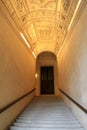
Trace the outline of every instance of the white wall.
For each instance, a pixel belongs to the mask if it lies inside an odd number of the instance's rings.
[[[0,110],[2,108],[16,99],[17,99],[33,89],[34,87],[34,83],[35,65],[35,60],[31,53],[28,50],[24,45],[24,43],[22,39],[17,36],[14,31],[9,24],[5,18],[3,14],[2,16],[0,11]],[[33,92],[32,94],[28,96],[24,99],[10,108],[6,111],[0,114],[0,130],[5,130],[15,118],[29,102],[32,98],[33,98],[34,94]]]
[[[62,51],[58,58],[58,68],[59,86],[63,91],[69,95],[80,104],[86,108],[87,110],[87,5],[85,9],[84,10],[84,11],[80,17],[80,20],[79,18],[78,22],[71,33],[67,38],[64,44],[65,44],[65,46]],[[86,114],[83,112],[71,102],[68,100],[62,95],[62,96],[65,100],[67,103],[71,108],[76,115],[77,117],[87,130],[87,114]]]

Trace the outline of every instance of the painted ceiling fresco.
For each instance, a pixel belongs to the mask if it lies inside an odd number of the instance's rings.
[[[35,54],[36,55],[37,55],[41,52],[45,51],[49,51],[52,52],[57,55],[62,44],[68,29],[69,29],[70,24],[70,20],[71,21],[76,8],[79,0],[2,0],[10,15],[19,30],[19,32],[21,32],[27,40]]]

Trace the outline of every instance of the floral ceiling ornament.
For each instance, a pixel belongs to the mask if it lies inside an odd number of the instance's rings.
[[[70,3],[70,0],[64,0],[63,3],[63,7],[65,11],[67,11],[69,7]]]
[[[24,7],[23,2],[23,0],[16,0],[15,4],[17,9],[20,11],[18,12],[22,12]]]

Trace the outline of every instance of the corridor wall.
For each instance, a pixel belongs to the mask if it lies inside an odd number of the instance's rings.
[[[73,99],[78,103],[84,107],[87,111],[87,4],[83,12],[79,18],[79,19],[75,26],[68,34],[65,41],[63,49],[58,58],[58,74],[59,80],[58,78],[59,84],[59,88]],[[61,93],[61,95],[65,101],[72,110],[82,124],[85,128],[87,130],[87,114],[84,112],[73,103],[65,96]]]
[[[13,105],[9,108],[2,112],[1,111],[5,106],[9,104],[18,99],[27,93],[34,89],[34,83],[35,65],[35,60],[31,53],[24,44],[24,43],[21,37],[17,35],[12,27],[11,27],[9,22],[1,11],[0,9],[0,113],[0,130],[7,130],[7,129],[11,123],[12,122],[13,122],[18,115],[26,106],[31,100],[33,98],[34,94],[34,92],[32,92],[32,93]],[[15,23],[14,26],[15,28]],[[8,14],[7,15],[8,17]]]

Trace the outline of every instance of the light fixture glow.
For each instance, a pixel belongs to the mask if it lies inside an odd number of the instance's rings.
[[[68,27],[68,31],[69,30],[72,24],[77,12],[82,0],[79,0],[74,13],[72,17],[71,21]]]
[[[38,76],[37,72],[35,75],[35,78],[39,77]]]
[[[36,56],[34,52],[32,51],[33,56],[36,58]]]
[[[30,47],[30,46],[28,42],[23,34],[23,33],[20,32],[20,34],[23,39],[28,47],[29,49]]]

